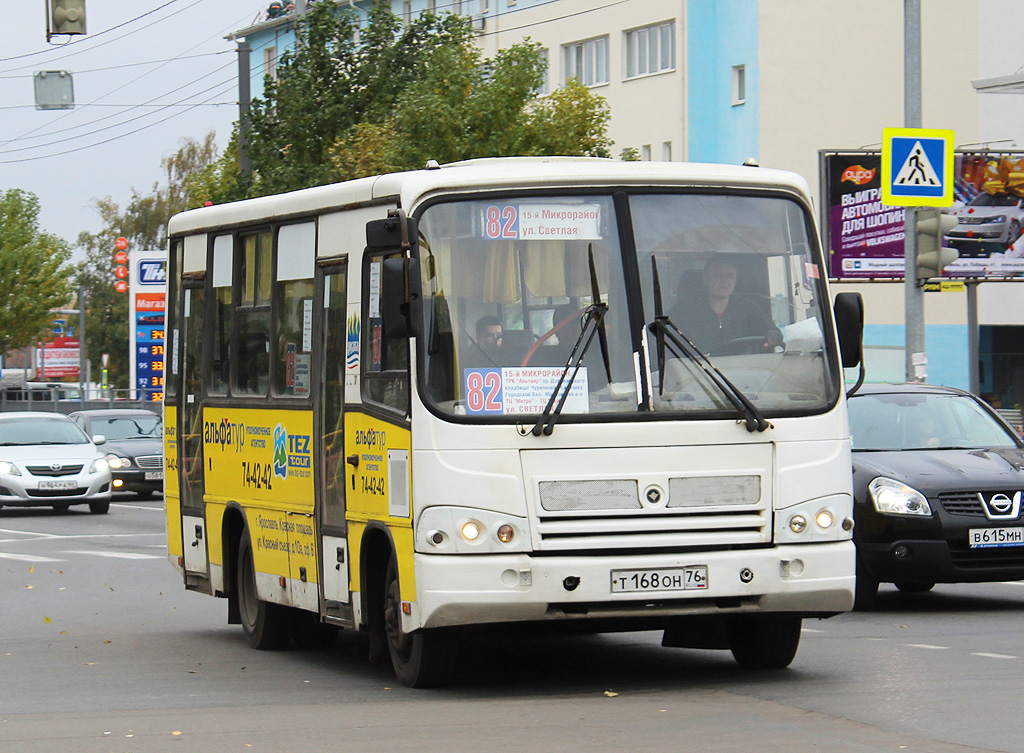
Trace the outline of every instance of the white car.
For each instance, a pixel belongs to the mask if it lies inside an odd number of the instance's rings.
[[[89,437],[75,422],[62,414],[42,412],[0,412],[0,506],[50,506],[59,511],[65,511],[73,504],[88,504],[92,513],[101,514],[108,512],[111,498],[111,473],[103,452],[96,447],[106,442],[103,436]]]

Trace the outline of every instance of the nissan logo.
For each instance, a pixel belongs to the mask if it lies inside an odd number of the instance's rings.
[[[983,509],[986,515],[990,519],[1010,519],[1017,518],[1020,512],[1022,492],[1017,490],[1011,497],[1004,493],[994,493],[986,500],[983,495],[979,493],[979,498],[983,505]]]

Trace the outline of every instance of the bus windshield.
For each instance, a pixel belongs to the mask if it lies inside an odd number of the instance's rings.
[[[420,338],[423,394],[440,412],[462,416],[509,418],[541,414],[563,375],[563,421],[584,415],[653,411],[679,417],[734,416],[737,401],[722,389],[721,374],[765,415],[822,411],[837,395],[835,367],[823,334],[821,302],[826,297],[804,210],[795,202],[782,197],[678,192],[635,192],[617,203],[611,195],[555,195],[463,200],[433,204],[423,211],[419,224],[424,336]],[[574,350],[584,352],[579,368],[566,370]]]

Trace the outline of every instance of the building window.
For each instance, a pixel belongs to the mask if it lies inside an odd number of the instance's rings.
[[[650,144],[646,144],[641,146],[641,161],[652,161],[652,149]]]
[[[732,66],[732,105],[740,105],[745,103],[745,65]]]
[[[609,83],[608,37],[602,37],[564,46],[565,54],[565,80],[575,78],[585,86],[592,86]]]
[[[672,161],[672,141],[666,141],[662,143],[662,161]]]
[[[264,74],[277,82],[277,60],[276,47],[270,46],[263,49],[263,66]]]
[[[674,33],[674,21],[632,30],[626,32],[626,77],[630,78],[675,70]]]

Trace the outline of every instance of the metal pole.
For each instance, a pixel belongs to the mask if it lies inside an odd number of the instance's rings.
[[[979,346],[978,301],[977,288],[980,283],[976,280],[970,280],[966,283],[967,301],[967,319],[969,366],[969,384],[970,392],[976,395],[980,393],[980,382],[979,363],[980,359]]]
[[[251,74],[250,61],[251,45],[245,40],[238,42],[238,78],[239,100],[239,171],[246,179],[250,179],[252,174],[251,162],[248,152],[248,141],[250,124],[249,115],[251,98],[250,79]]]
[[[87,361],[86,354],[85,323],[85,293],[83,284],[78,286],[79,331],[78,335],[80,356],[79,357],[79,388],[81,408],[85,410],[85,390],[88,383],[86,377],[86,365]]]
[[[924,382],[926,377],[926,365],[923,288],[917,285],[917,245],[916,232],[917,208],[907,207],[905,221],[905,263],[904,286],[905,290],[906,378],[907,382]],[[905,128],[922,128],[921,75],[921,43],[920,0],[904,0],[904,111]]]

